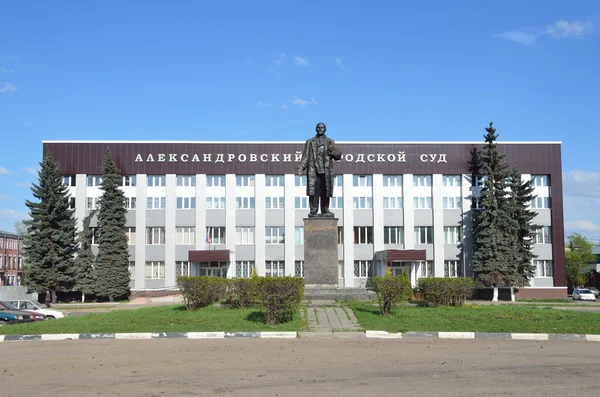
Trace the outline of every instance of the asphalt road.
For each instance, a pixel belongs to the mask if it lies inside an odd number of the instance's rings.
[[[289,340],[245,339],[205,340],[155,339],[151,340],[82,340],[51,342],[5,342],[1,344],[0,377],[3,397],[17,397],[30,395],[53,396],[281,396],[418,396],[511,396],[516,395],[549,396],[596,395],[600,362],[599,345],[592,342],[567,342],[492,340],[453,340],[297,339]]]

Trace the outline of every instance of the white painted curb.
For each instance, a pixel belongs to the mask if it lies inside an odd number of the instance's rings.
[[[549,338],[548,334],[523,333],[511,333],[511,338],[515,340],[548,340]]]
[[[438,334],[440,339],[475,339],[475,333],[473,332],[439,332]]]
[[[390,333],[386,331],[378,331],[369,330],[365,331],[365,337],[368,338],[374,338],[393,339],[401,339],[402,337],[402,333]]]
[[[0,335],[0,342],[3,342],[4,340],[4,335]]]
[[[260,338],[281,338],[288,339],[297,338],[297,333],[295,332],[260,332]]]
[[[151,339],[152,337],[152,333],[116,333],[115,335],[115,339],[125,340],[140,339]]]
[[[79,339],[79,334],[42,334],[41,336],[41,340],[44,341],[49,341],[68,340],[75,340]]]
[[[190,332],[188,333],[187,334],[187,338],[190,339],[223,339],[225,336],[225,332]]]
[[[589,341],[600,342],[600,335],[594,334],[589,334],[587,335],[586,336],[586,340]]]

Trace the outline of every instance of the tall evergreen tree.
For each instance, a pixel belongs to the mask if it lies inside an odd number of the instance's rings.
[[[96,287],[95,260],[95,256],[92,250],[92,239],[93,231],[90,226],[91,220],[97,212],[92,210],[83,220],[83,227],[77,237],[78,252],[75,258],[75,281],[74,290],[82,292],[82,302],[85,302],[85,295],[94,293]]]
[[[518,273],[513,251],[516,244],[516,234],[517,224],[510,211],[511,204],[507,192],[508,166],[504,160],[505,156],[499,153],[496,141],[498,136],[492,122],[486,129],[487,134],[483,136],[486,142],[481,152],[482,170],[486,178],[485,183],[479,195],[479,212],[474,218],[473,269],[475,280],[480,286],[492,286],[494,290],[493,300],[498,301],[498,286],[511,285],[516,282]]]
[[[31,187],[34,198],[39,201],[25,201],[29,211],[30,219],[26,221],[27,231],[24,237],[24,253],[27,263],[25,278],[25,282],[29,290],[39,293],[51,290],[53,303],[56,299],[56,291],[70,290],[74,282],[74,268],[73,263],[75,232],[76,228],[73,210],[69,208],[70,196],[61,176],[58,164],[50,155],[46,155],[40,165],[38,176],[39,182]]]
[[[107,148],[104,162],[101,189],[103,193],[99,201],[98,220],[98,254],[96,258],[96,293],[100,296],[108,297],[111,302],[118,296],[128,292],[130,279],[128,267],[129,261],[129,251],[125,233],[126,217],[125,194],[120,188],[122,181],[122,177],[112,158],[111,152]]]

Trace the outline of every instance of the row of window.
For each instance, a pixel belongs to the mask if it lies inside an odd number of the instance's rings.
[[[21,239],[4,238],[0,238],[0,249],[16,250],[23,249],[23,240]]]
[[[6,270],[11,269],[13,270],[22,269],[23,261],[23,257],[14,255],[4,255],[0,254],[0,269]]]

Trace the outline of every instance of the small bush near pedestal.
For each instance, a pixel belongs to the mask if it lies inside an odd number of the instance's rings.
[[[230,280],[229,287],[227,294],[227,303],[239,308],[253,306],[256,302],[256,294],[258,278],[256,276],[251,278],[237,278]]]
[[[372,281],[373,289],[376,294],[380,308],[380,314],[383,316],[387,316],[390,312],[393,305],[394,304],[401,301],[408,301],[412,296],[412,288],[410,280],[407,275],[392,276],[391,274],[387,274],[384,276],[373,277]]]
[[[265,312],[266,324],[271,325],[286,322],[292,319],[294,315],[298,310],[303,299],[304,291],[304,279],[297,277],[267,277],[257,279],[257,294],[259,302]]]
[[[431,278],[420,278],[418,282],[418,288],[422,293],[424,301],[433,306],[443,305],[454,306],[462,306],[467,299],[471,297],[475,286],[473,279],[469,278]]]
[[[177,283],[182,295],[182,297],[188,311],[195,310],[199,308],[208,306],[224,298],[227,290],[228,280],[224,278],[220,278],[204,276],[181,276],[177,278]]]

